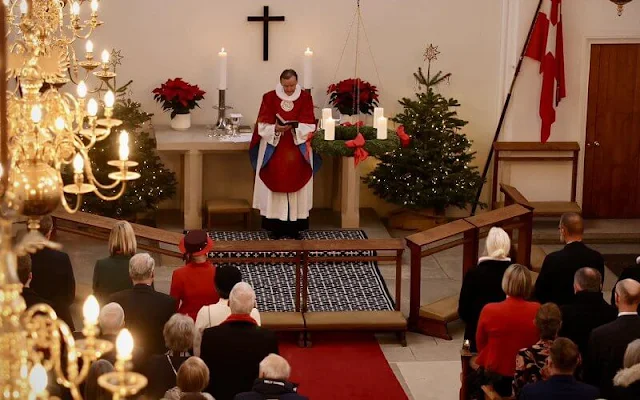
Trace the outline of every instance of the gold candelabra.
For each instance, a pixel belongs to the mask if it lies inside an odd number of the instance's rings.
[[[61,204],[70,213],[76,212],[82,204],[82,195],[93,192],[105,201],[118,199],[125,192],[127,181],[134,180],[141,176],[129,170],[138,164],[129,160],[129,140],[127,131],[121,131],[119,159],[107,162],[116,169],[108,175],[112,182],[100,183],[94,175],[88,152],[96,143],[109,137],[113,128],[123,123],[112,116],[115,99],[110,82],[117,75],[110,70],[109,51],[103,50],[100,63],[94,59],[94,44],[89,38],[96,28],[104,23],[98,19],[99,0],[68,3],[62,0],[6,0],[6,37],[14,40],[10,44],[7,70],[9,79],[16,78],[13,90],[9,91],[7,113],[11,162],[10,166],[8,194],[13,206],[30,219],[29,227],[34,230],[40,217],[50,213]],[[74,181],[63,186],[62,169],[69,164],[73,165]],[[84,59],[80,60],[74,45],[79,40],[86,40]],[[103,116],[98,116],[100,104],[90,95],[106,91],[102,100]],[[81,20],[81,3],[90,4],[91,12],[86,20]],[[64,193],[76,195],[75,205],[69,206]],[[91,90],[86,85],[92,76],[98,81],[97,87]],[[77,96],[61,89],[76,86]],[[115,190],[119,188],[113,196],[102,192]]]
[[[107,163],[117,169],[108,176],[113,182],[106,184],[99,183],[93,174],[88,152],[98,142],[107,138],[122,121],[113,118],[114,92],[107,90],[103,100],[103,117],[97,116],[100,106],[97,100],[86,96],[113,88],[108,83],[117,75],[109,69],[109,53],[105,50],[100,63],[93,59],[93,42],[87,40],[84,60],[78,60],[73,44],[78,40],[86,40],[102,22],[98,18],[99,1],[33,0],[3,0],[4,5],[0,7],[0,25],[5,36],[0,43],[0,71],[6,74],[0,83],[0,109],[0,399],[55,399],[48,393],[48,374],[54,375],[57,383],[68,390],[75,400],[83,399],[78,387],[87,376],[92,362],[113,349],[113,343],[99,338],[98,317],[100,304],[90,295],[83,308],[83,339],[76,340],[67,324],[59,318],[50,306],[40,303],[27,310],[16,271],[17,256],[56,244],[35,233],[41,216],[48,214],[62,204],[68,212],[79,210],[83,194],[93,192],[105,200],[115,200],[124,193],[127,181],[139,178],[139,174],[129,170],[137,165],[129,159],[128,133],[122,130],[119,139],[119,158]],[[125,328],[118,337],[116,372],[102,376],[97,382],[113,394],[114,400],[135,394],[147,385],[146,377],[128,370],[133,344],[131,336]],[[18,214],[28,217],[30,233],[17,245],[13,245],[12,232],[13,221]],[[61,170],[70,163],[74,171],[74,182],[63,186]],[[81,20],[81,4],[89,4],[91,9],[88,19]],[[100,83],[96,89],[88,90],[86,81],[93,76]],[[68,84],[77,85],[77,97],[61,89]],[[76,195],[76,203],[72,208],[67,204],[64,193]],[[115,190],[122,185],[114,196],[103,194],[100,190]]]

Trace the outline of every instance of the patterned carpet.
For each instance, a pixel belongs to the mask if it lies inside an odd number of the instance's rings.
[[[387,287],[375,262],[323,262],[311,264],[309,270],[309,311],[354,311],[377,310],[393,310],[394,304]],[[258,264],[232,263],[242,271],[243,279],[251,284],[256,292],[258,307],[261,311],[295,311],[295,267],[293,263],[262,263]],[[331,239],[348,240],[367,239],[363,230],[311,230],[303,232],[303,239],[312,240],[324,240]],[[209,235],[215,241],[244,240],[270,240],[266,232],[262,231],[210,231]],[[239,252],[234,254],[210,253],[210,257],[259,257],[254,253]],[[326,252],[325,255],[338,255],[342,252]],[[374,252],[355,252],[365,255],[372,255]],[[285,252],[270,254],[274,256],[285,254]],[[344,255],[353,253],[344,251]]]

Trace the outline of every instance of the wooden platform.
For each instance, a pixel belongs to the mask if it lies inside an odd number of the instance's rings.
[[[582,213],[581,207],[576,202],[566,201],[547,201],[537,202],[533,201],[526,203],[532,208],[534,217],[558,217],[565,213],[572,212],[580,214]],[[495,202],[493,208],[495,209],[504,207],[504,202]]]

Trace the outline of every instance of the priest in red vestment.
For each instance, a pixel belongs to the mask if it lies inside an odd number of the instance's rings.
[[[271,232],[274,238],[299,238],[300,231],[308,229],[308,220],[313,198],[313,173],[319,166],[319,159],[314,160],[310,145],[311,136],[316,129],[312,97],[298,85],[297,73],[293,70],[287,69],[280,75],[280,82],[274,90],[264,94],[250,148],[251,161],[256,172],[254,186],[253,207],[260,210],[263,228]]]

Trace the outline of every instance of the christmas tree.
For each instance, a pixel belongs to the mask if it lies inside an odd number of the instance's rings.
[[[412,139],[407,145],[380,156],[380,163],[364,180],[377,196],[391,203],[413,210],[424,210],[431,209],[442,215],[447,207],[452,206],[463,208],[474,200],[477,189],[482,183],[482,179],[476,167],[469,165],[476,153],[470,152],[471,142],[459,131],[468,123],[457,117],[456,109],[460,104],[454,99],[448,99],[436,92],[436,87],[444,81],[449,79],[450,75],[439,72],[432,77],[429,72],[425,78],[421,68],[414,75],[418,82],[420,91],[416,95],[416,99],[403,98],[399,103],[404,107],[404,111],[393,119]]]
[[[113,181],[107,175],[115,171],[114,167],[107,165],[107,161],[118,159],[118,139],[120,130],[125,130],[130,133],[130,154],[129,159],[140,164],[132,170],[142,175],[137,180],[129,181],[125,192],[120,198],[114,201],[104,201],[94,194],[84,195],[81,210],[109,217],[121,219],[134,219],[138,213],[155,211],[160,202],[170,198],[175,194],[177,183],[175,173],[165,168],[156,151],[156,144],[155,139],[151,138],[148,131],[150,124],[151,115],[141,110],[141,104],[128,99],[117,101],[114,107],[113,118],[122,120],[123,124],[113,130],[107,139],[97,143],[89,152],[95,177],[101,184],[108,184]],[[121,189],[119,184],[114,190],[100,190],[104,195],[113,196]],[[66,171],[65,182],[73,181],[73,172],[69,167]],[[74,205],[75,200],[68,199]]]

